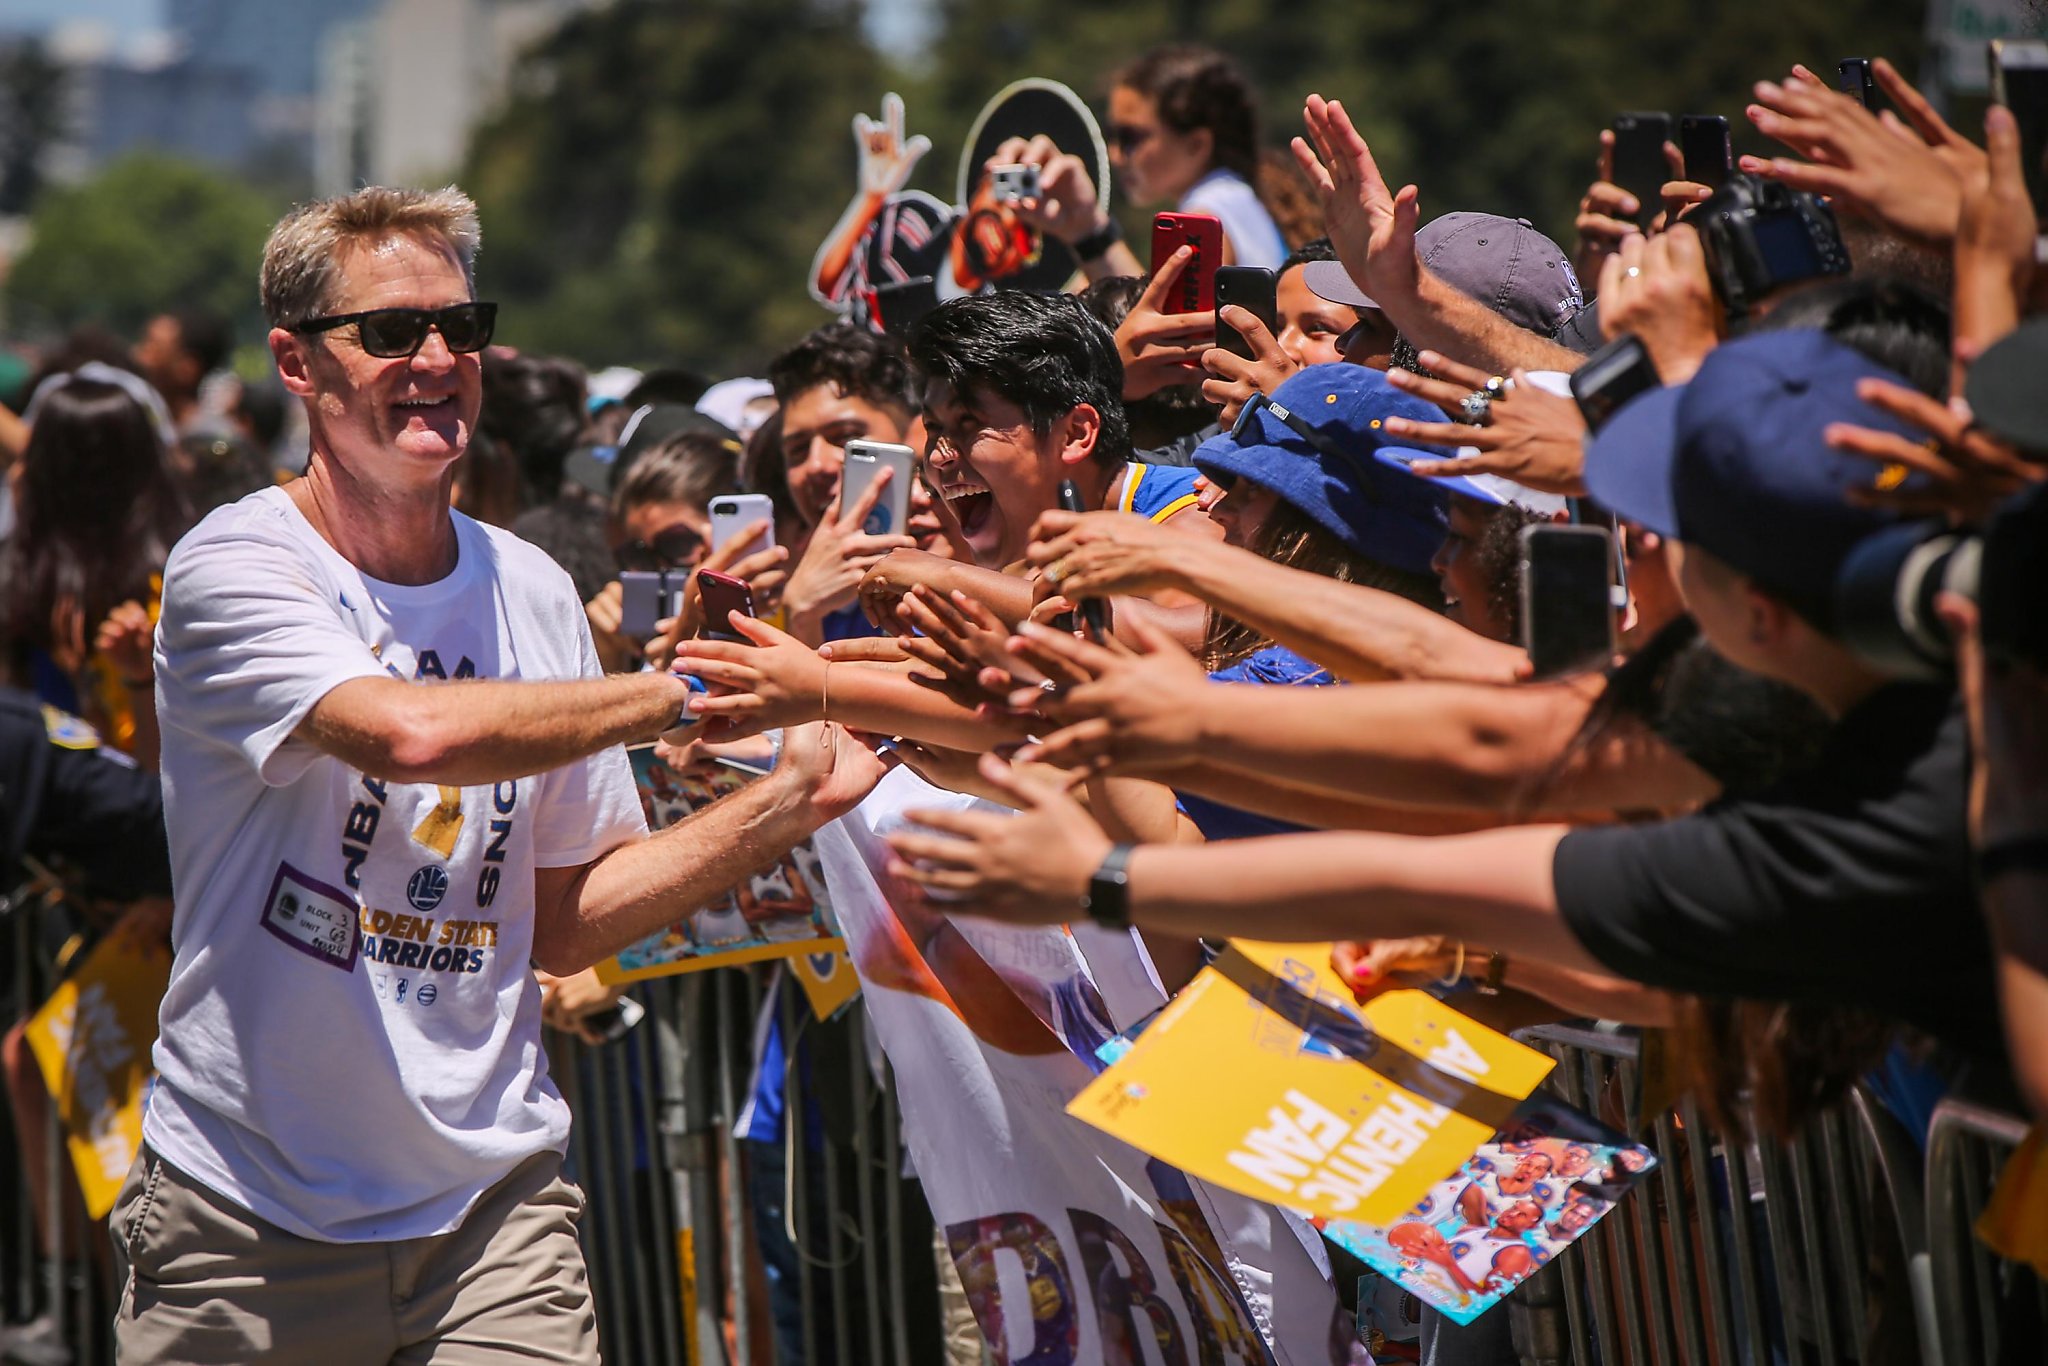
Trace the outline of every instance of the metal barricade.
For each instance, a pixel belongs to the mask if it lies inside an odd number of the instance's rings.
[[[2011,1115],[1951,1098],[1939,1102],[1930,1124],[1927,1159],[1927,1233],[1930,1244],[1935,1306],[1940,1345],[1940,1362],[1952,1366],[1999,1360],[2008,1313],[2032,1311],[2035,1325],[2048,1322],[2048,1289],[2030,1270],[2000,1260],[1972,1234],[1973,1225],[1986,1204],[2004,1158],[2026,1138],[2027,1124]]]
[[[56,1103],[41,1105],[39,1170],[29,1172],[23,1158],[36,1144],[17,1130],[13,1095],[0,1109],[0,1188],[6,1198],[0,1201],[0,1361],[90,1366],[111,1360],[111,1300],[107,1280],[110,1249],[103,1222],[88,1219],[69,1168],[70,1158]],[[49,906],[35,890],[26,888],[0,894],[0,942],[8,953],[0,995],[8,1008],[4,1023],[10,1032],[47,998],[57,981],[56,966],[42,949],[41,918]],[[8,1062],[35,1076],[31,1086],[42,1086],[34,1061],[23,1046]],[[42,1232],[35,1214],[38,1202],[47,1213]],[[41,1201],[31,1199],[30,1181],[40,1184]],[[19,1035],[9,1032],[9,1047],[19,1044]]]
[[[1547,1087],[1573,1105],[1629,1133],[1645,1133],[1662,1160],[1656,1172],[1608,1218],[1542,1275],[1557,1283],[1509,1301],[1523,1361],[1584,1366],[1755,1366],[1945,1360],[1937,1337],[1935,1280],[1918,1154],[1905,1130],[1861,1087],[1787,1143],[1713,1131],[1690,1100],[1659,1116],[1639,1115],[1640,1044],[1629,1031],[1558,1026],[1524,1031],[1519,1037],[1559,1060]],[[1981,1210],[1982,1190],[1971,1189],[1958,1207]],[[1987,1358],[1948,1356],[1951,1366]]]
[[[932,1225],[914,1179],[906,1177],[895,1091],[856,1007],[829,1023],[817,1021],[791,982],[774,995],[786,1057],[783,1144],[743,1143],[734,1133],[753,1076],[756,1033],[774,966],[701,972],[635,984],[629,993],[647,1008],[645,1021],[617,1042],[593,1047],[550,1033],[551,1064],[574,1113],[569,1167],[588,1197],[582,1228],[606,1359],[621,1362],[804,1366],[914,1366],[935,1360],[938,1319]]]

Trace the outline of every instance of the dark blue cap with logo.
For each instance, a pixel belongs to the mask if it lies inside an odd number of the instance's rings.
[[[1899,487],[1905,471],[1827,446],[1825,432],[1830,423],[1845,423],[1918,437],[1907,425],[1864,402],[1855,392],[1859,381],[1873,377],[1911,388],[1909,381],[1816,329],[1753,334],[1715,348],[1688,384],[1648,391],[1627,403],[1609,419],[1586,449],[1585,476],[1588,490],[1600,503],[1632,522],[1706,551],[1757,582],[1821,629],[1831,625],[1835,575],[1853,547],[1870,533],[1901,520],[1894,513],[1851,505],[1850,490]]]
[[[1239,477],[1269,489],[1352,550],[1399,569],[1425,574],[1445,535],[1447,492],[1376,457],[1380,450],[1395,446],[1380,424],[1392,415],[1441,423],[1443,412],[1392,387],[1380,372],[1356,365],[1335,363],[1307,367],[1284,381],[1269,398],[1255,396],[1232,431],[1210,439],[1195,450],[1192,463],[1206,475],[1225,484]],[[1409,451],[1411,458],[1443,454]]]

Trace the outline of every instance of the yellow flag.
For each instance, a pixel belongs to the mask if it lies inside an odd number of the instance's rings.
[[[172,956],[160,938],[136,924],[126,924],[113,931],[94,948],[77,973],[59,985],[27,1025],[26,1036],[66,1131],[67,1143],[89,1215],[96,1220],[106,1217],[141,1144],[142,1102],[151,1070],[150,1052],[157,1034],[158,1008],[168,982]]]

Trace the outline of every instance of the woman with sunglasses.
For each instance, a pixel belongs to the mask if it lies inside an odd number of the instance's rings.
[[[616,579],[585,607],[608,671],[629,671],[666,665],[680,641],[696,633],[702,614],[695,570],[708,569],[748,580],[762,614],[771,615],[787,575],[788,548],[771,544],[774,530],[765,524],[745,530],[715,551],[711,549],[710,503],[715,497],[740,492],[738,443],[695,430],[679,434],[647,451],[628,468],[613,496],[613,518],[624,538],[614,551],[619,570],[642,572],[681,571],[689,575],[680,613],[657,623],[657,635],[643,641],[622,636],[623,588]]]
[[[1150,50],[1116,74],[1110,95],[1110,160],[1132,201],[1145,206],[1172,204],[1180,212],[1214,215],[1223,225],[1225,263],[1273,269],[1280,267],[1289,247],[1256,187],[1260,174],[1255,96],[1249,83],[1233,61],[1217,51],[1193,46],[1167,45]]]

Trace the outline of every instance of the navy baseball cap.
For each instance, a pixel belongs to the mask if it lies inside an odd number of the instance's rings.
[[[1441,410],[1392,387],[1380,372],[1343,362],[1309,366],[1287,379],[1271,396],[1254,396],[1232,430],[1202,443],[1191,460],[1203,474],[1223,484],[1241,478],[1267,488],[1351,549],[1393,567],[1425,574],[1445,535],[1448,495],[1445,489],[1408,474],[1400,461],[1380,458],[1393,444],[1380,428],[1392,416],[1441,422]],[[1411,458],[1436,458],[1428,452],[1404,451]]]
[[[1416,257],[1436,276],[1518,326],[1549,338],[1585,305],[1580,285],[1565,251],[1527,221],[1491,214],[1459,211],[1442,215],[1416,230]],[[1303,282],[1319,297],[1356,308],[1378,308],[1336,260],[1305,264]]]
[[[1825,428],[1838,421],[1918,438],[1913,429],[1857,398],[1856,385],[1867,377],[1912,387],[1906,379],[1816,329],[1753,334],[1715,348],[1688,384],[1652,390],[1633,399],[1613,415],[1586,448],[1585,477],[1590,494],[1613,512],[1652,531],[1701,547],[1779,597],[1817,627],[1831,626],[1836,572],[1859,540],[1901,519],[1891,512],[1852,506],[1849,490],[1900,487],[1907,472],[1827,446]]]

